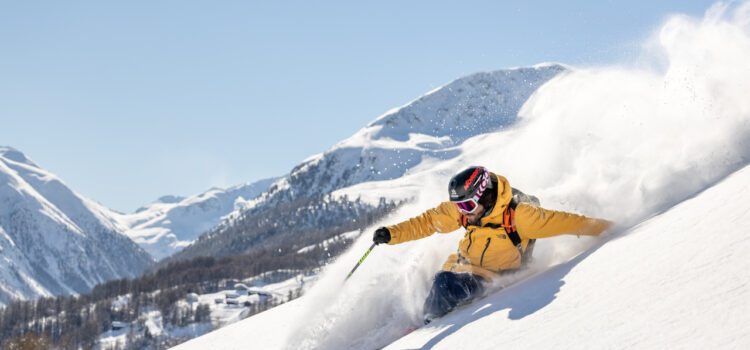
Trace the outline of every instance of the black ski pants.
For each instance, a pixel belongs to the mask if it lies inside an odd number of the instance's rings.
[[[482,296],[484,292],[484,279],[477,275],[470,273],[457,273],[446,271],[441,271],[435,275],[432,287],[424,305],[424,318],[425,324],[452,311],[458,305],[470,302],[475,299]]]

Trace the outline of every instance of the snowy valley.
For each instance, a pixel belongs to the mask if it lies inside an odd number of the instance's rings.
[[[215,189],[187,198],[165,196],[131,214],[121,214],[101,207],[101,213],[121,237],[127,235],[156,258],[164,258],[144,276],[118,276],[94,287],[93,292],[72,303],[55,298],[42,300],[31,306],[13,305],[8,315],[14,315],[18,307],[43,308],[37,313],[58,323],[43,326],[54,330],[55,338],[70,320],[53,317],[62,310],[92,309],[107,310],[85,322],[103,322],[109,330],[100,337],[99,344],[125,348],[137,348],[145,342],[163,347],[201,334],[226,323],[289,300],[289,295],[275,297],[262,306],[257,301],[243,300],[240,305],[210,304],[210,322],[206,322],[205,307],[198,313],[201,302],[188,302],[186,294],[198,292],[203,301],[225,292],[217,281],[252,278],[279,270],[289,271],[290,277],[308,275],[337,256],[375,222],[405,203],[418,197],[420,185],[410,173],[420,174],[419,167],[461,156],[463,142],[477,135],[511,127],[516,121],[519,109],[536,88],[568,68],[555,64],[543,64],[534,67],[509,69],[477,74],[455,80],[407,105],[387,113],[353,136],[323,154],[311,157],[284,177],[225,189]],[[93,335],[88,331],[79,338],[64,339],[68,341],[88,339]],[[363,186],[377,186],[379,190],[356,190]],[[221,260],[204,260],[200,256],[212,256]],[[278,217],[290,218],[279,223]],[[42,295],[51,298],[58,293]],[[220,273],[220,266],[228,266]]]

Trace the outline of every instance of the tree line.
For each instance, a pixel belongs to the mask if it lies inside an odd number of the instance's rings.
[[[149,334],[140,315],[151,310],[159,310],[165,323],[178,327],[194,323],[210,322],[210,308],[204,304],[194,310],[178,303],[189,293],[206,294],[233,287],[234,282],[257,276],[279,279],[307,273],[328,263],[349,247],[353,240],[341,237],[342,233],[364,228],[394,209],[400,204],[381,201],[380,205],[362,210],[344,210],[342,214],[352,214],[358,212],[359,216],[331,221],[320,219],[321,227],[306,227],[291,234],[280,235],[267,239],[258,247],[239,254],[216,257],[200,256],[185,260],[170,261],[151,272],[136,278],[113,280],[95,286],[90,293],[73,296],[61,296],[23,301],[13,301],[0,310],[0,343],[4,349],[45,349],[51,346],[63,349],[89,348],[95,345],[101,334],[110,330],[114,321],[132,324],[131,331],[143,331],[142,337],[131,333],[122,349],[142,349],[146,347],[165,348],[184,340],[160,339]],[[297,207],[297,212],[307,212],[307,219],[293,218],[288,221],[300,224],[315,217],[331,215],[345,205],[343,201],[316,202],[312,207]],[[275,306],[277,301],[267,300],[262,303],[247,305],[251,315]],[[238,220],[252,227],[249,216]],[[299,290],[286,297],[290,299],[300,296]],[[270,217],[281,212],[266,212]],[[42,344],[37,347],[28,348],[29,344]],[[232,230],[241,230],[241,225]],[[309,248],[299,252],[304,246]]]

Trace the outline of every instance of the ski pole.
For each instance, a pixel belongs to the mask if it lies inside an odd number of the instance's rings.
[[[373,243],[354,267],[345,279],[345,281],[348,280],[348,279],[361,264],[370,253],[372,250],[377,244],[378,243]]]

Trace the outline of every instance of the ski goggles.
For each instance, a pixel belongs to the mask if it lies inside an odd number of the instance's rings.
[[[465,214],[469,214],[474,212],[478,207],[478,202],[472,198],[464,201],[458,202],[453,202],[457,207],[459,211]]]
[[[461,201],[452,201],[457,207],[459,211],[464,214],[470,214],[477,210],[479,204],[479,200],[487,188],[490,181],[490,176],[489,172],[485,169],[482,180],[473,196],[471,198]]]

